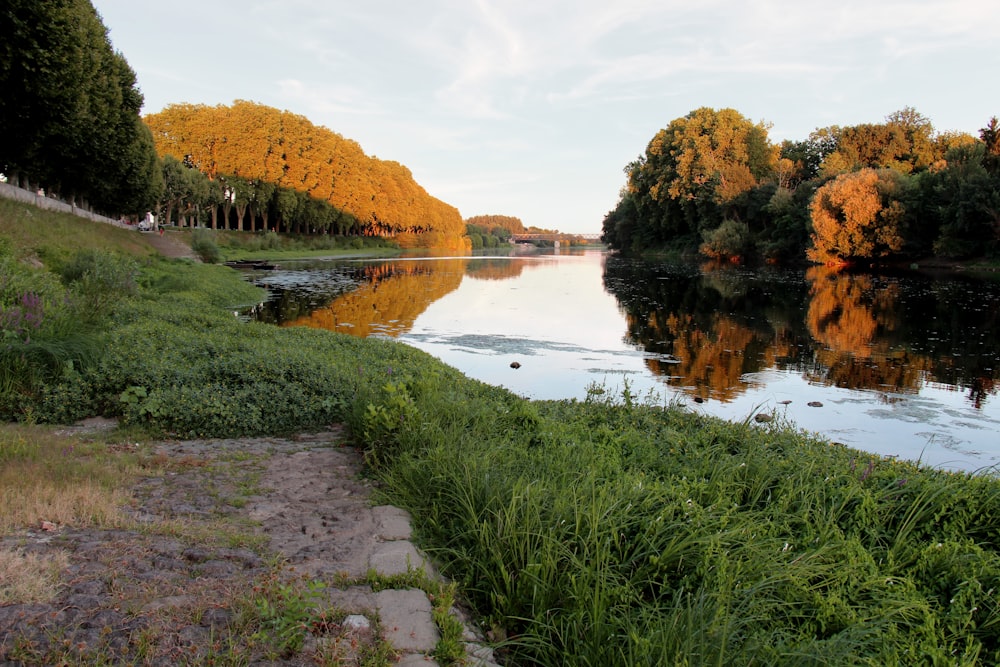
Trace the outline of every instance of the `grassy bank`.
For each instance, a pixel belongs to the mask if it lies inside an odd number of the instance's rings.
[[[581,402],[531,402],[465,377],[423,353],[398,343],[239,322],[231,310],[261,296],[228,268],[137,258],[124,247],[98,256],[87,270],[72,272],[72,254],[41,267],[24,262],[26,244],[17,243],[0,256],[6,270],[0,305],[12,313],[28,286],[43,285],[51,313],[87,295],[96,274],[116,276],[116,297],[82,334],[98,342],[93,353],[71,356],[5,394],[6,419],[65,422],[94,414],[114,415],[135,432],[182,437],[292,432],[343,420],[350,425],[389,501],[412,510],[420,539],[462,588],[514,664],[843,665],[988,665],[1000,662],[1000,484],[992,478],[938,472],[828,444],[774,424],[733,423],[598,393]],[[42,332],[53,347],[64,327]],[[25,345],[21,333],[4,340]],[[121,275],[134,275],[135,289]]]
[[[385,257],[398,255],[400,251],[399,247],[390,241],[379,237],[344,237],[324,235],[312,236],[299,236],[269,232],[265,233],[246,233],[226,231],[212,232],[218,245],[224,260],[261,259],[273,260],[288,259],[362,256],[371,257]]]

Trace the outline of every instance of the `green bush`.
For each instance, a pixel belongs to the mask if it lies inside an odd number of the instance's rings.
[[[192,251],[196,253],[201,260],[207,263],[212,264],[218,263],[221,258],[221,252],[216,242],[214,234],[208,230],[198,228],[192,233],[191,244]]]
[[[60,269],[60,275],[64,283],[68,285],[79,298],[80,304],[78,311],[82,317],[89,319],[97,319],[108,314],[113,306],[121,299],[136,296],[138,292],[138,284],[137,280],[139,268],[136,262],[129,258],[98,250],[80,250]]]
[[[57,381],[60,377],[80,370],[97,356],[99,342],[90,325],[96,317],[86,302],[81,303],[79,296],[67,291],[51,273],[30,268],[6,256],[0,258],[0,419],[17,419],[36,414],[37,402],[47,383]]]
[[[746,224],[733,220],[725,220],[719,227],[703,234],[703,242],[700,248],[701,254],[714,259],[721,259],[742,258],[747,254],[750,246],[750,235],[749,228]]]

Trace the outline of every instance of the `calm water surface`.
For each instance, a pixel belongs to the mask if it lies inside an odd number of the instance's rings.
[[[761,413],[791,421],[798,427],[876,454],[898,456],[948,469],[976,470],[1000,464],[1000,397],[996,386],[1000,364],[1000,282],[950,274],[837,274],[821,268],[802,271],[685,265],[626,260],[595,251],[582,253],[290,263],[281,270],[252,277],[269,291],[269,299],[255,311],[256,318],[286,326],[313,326],[360,336],[389,336],[426,351],[472,377],[507,388],[526,397],[544,399],[584,398],[595,385],[619,398],[624,391],[663,403],[677,399],[693,410],[740,421]]]

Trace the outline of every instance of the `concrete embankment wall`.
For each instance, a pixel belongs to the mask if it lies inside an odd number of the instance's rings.
[[[33,205],[43,209],[66,212],[98,222],[103,222],[121,227],[129,227],[124,222],[100,215],[60,200],[45,196],[34,191],[26,190],[4,182],[0,182],[0,196]]]

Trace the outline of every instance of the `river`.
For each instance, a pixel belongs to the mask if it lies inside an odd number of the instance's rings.
[[[595,250],[492,256],[286,262],[276,271],[251,273],[253,281],[269,290],[268,300],[254,311],[255,318],[284,326],[319,327],[353,335],[390,337],[422,349],[473,377],[534,399],[585,399],[589,394],[660,404],[679,401],[692,410],[736,420],[783,422],[874,454],[899,457],[950,470],[981,471],[1000,464],[1000,281],[997,277],[917,272],[837,273],[818,267],[806,270],[683,264],[625,259]]]

